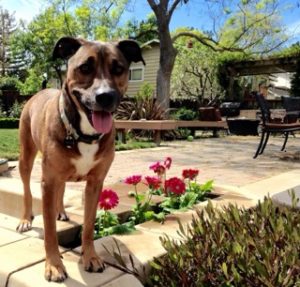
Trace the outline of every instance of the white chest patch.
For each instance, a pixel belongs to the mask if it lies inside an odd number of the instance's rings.
[[[80,123],[80,127],[81,131],[85,134],[96,134],[97,132],[91,125],[85,113],[81,111],[79,111],[80,117],[81,118]]]
[[[96,160],[95,159],[95,155],[99,147],[99,143],[92,144],[88,144],[80,142],[78,144],[78,148],[81,154],[80,158],[70,160],[75,167],[77,175],[82,176],[86,176],[91,169],[96,165],[98,161]]]

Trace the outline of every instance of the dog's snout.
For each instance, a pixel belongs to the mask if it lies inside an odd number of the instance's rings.
[[[96,100],[97,104],[98,104],[104,109],[110,109],[115,107],[118,102],[118,94],[114,91],[110,91],[112,92],[107,92],[96,95]]]

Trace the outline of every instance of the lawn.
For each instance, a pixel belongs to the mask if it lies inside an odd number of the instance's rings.
[[[5,158],[11,160],[17,160],[19,155],[19,148],[18,129],[0,129],[0,158]],[[123,143],[116,142],[116,149],[117,151],[122,150],[129,150],[134,149],[147,148],[156,147],[155,143],[147,141],[143,141],[127,140],[129,141],[125,144],[121,144]]]
[[[17,160],[19,155],[19,144],[18,133],[18,129],[0,129],[0,158],[6,158],[10,160]]]

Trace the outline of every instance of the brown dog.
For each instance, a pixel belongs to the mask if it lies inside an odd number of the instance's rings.
[[[24,189],[24,214],[17,229],[20,233],[29,230],[33,219],[32,208],[32,197],[30,189],[30,176],[35,156],[38,150],[42,152],[42,181],[41,185],[43,204],[44,236],[46,255],[45,279],[60,282],[67,278],[67,273],[60,257],[56,232],[56,218],[62,220],[68,220],[63,204],[63,196],[66,181],[86,180],[84,215],[84,225],[82,235],[82,259],[85,270],[92,272],[102,272],[104,268],[103,262],[95,252],[93,241],[93,232],[99,193],[102,188],[104,179],[111,165],[114,155],[114,126],[112,116],[127,88],[129,68],[131,62],[143,61],[140,48],[136,42],[129,40],[121,41],[115,44],[99,42],[94,42],[68,37],[64,37],[57,42],[53,54],[54,59],[68,59],[68,66],[66,78],[62,90],[50,89],[43,90],[30,99],[25,106],[20,119],[20,154],[19,167]]]

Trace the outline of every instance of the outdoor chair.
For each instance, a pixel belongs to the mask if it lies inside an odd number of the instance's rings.
[[[294,132],[300,130],[300,123],[298,122],[291,123],[285,122],[285,119],[277,120],[279,119],[271,119],[271,113],[269,108],[268,103],[262,94],[258,93],[255,96],[259,107],[261,111],[261,118],[262,122],[261,127],[261,136],[259,144],[255,154],[253,158],[255,158],[263,153],[268,141],[269,137],[271,133],[276,134],[280,133],[284,135],[284,141],[282,146],[281,151],[285,150],[285,147],[288,140],[289,134]]]

